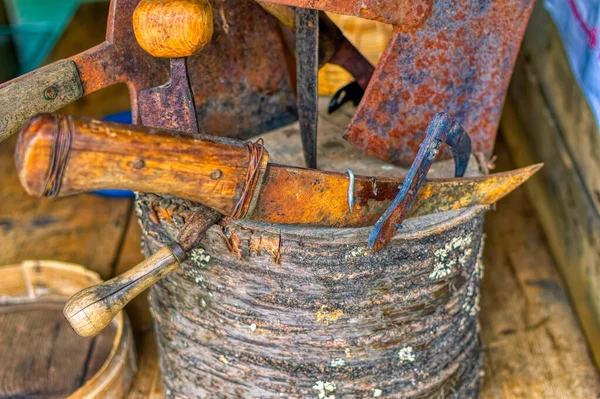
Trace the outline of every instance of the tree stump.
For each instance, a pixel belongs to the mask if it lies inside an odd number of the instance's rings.
[[[482,278],[482,225],[485,206],[465,209],[407,220],[390,245],[375,255],[366,249],[369,228],[343,229],[278,225],[244,221],[229,221],[210,228],[200,247],[181,268],[151,289],[151,305],[157,333],[163,379],[168,398],[315,398],[324,399],[357,398],[470,398],[478,396],[482,372],[482,353],[478,323],[479,286]],[[144,252],[148,255],[174,240],[195,205],[189,201],[140,193],[136,206],[143,230]],[[346,122],[320,121],[319,147],[328,156],[319,156],[322,169],[338,169],[349,163],[357,174],[398,174],[391,166],[364,157],[338,138]],[[274,162],[292,164],[301,156],[297,132],[284,129],[279,135],[267,135],[264,141]],[[469,173],[480,173],[473,161]],[[433,174],[444,168],[436,165]]]

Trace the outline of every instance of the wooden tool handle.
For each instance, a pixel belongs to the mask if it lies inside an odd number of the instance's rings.
[[[34,115],[41,112],[54,112],[83,96],[83,89],[76,65],[73,61],[65,60],[54,63],[8,82],[0,86],[0,142],[19,131],[27,120]]]
[[[141,47],[154,57],[165,58],[177,58],[188,57],[200,51],[211,39],[213,32],[213,20],[212,9],[208,0],[141,0],[134,12],[133,19],[134,32],[137,40]]]
[[[248,146],[241,141],[205,135],[192,135],[165,130],[47,114],[33,117],[25,126],[19,138],[15,153],[17,171],[22,184],[29,194],[40,196],[61,196],[81,192],[108,189],[121,189],[177,196],[201,203],[214,209],[225,215],[230,215],[238,203],[246,185],[251,156]],[[260,163],[260,171],[266,170],[268,155],[265,150]]]
[[[174,246],[163,248],[135,267],[121,275],[103,283],[84,289],[69,299],[63,311],[66,318],[77,334],[85,337],[95,335],[105,328],[124,307],[129,302],[143,291],[179,267],[181,262],[185,261],[185,253],[176,243]]]

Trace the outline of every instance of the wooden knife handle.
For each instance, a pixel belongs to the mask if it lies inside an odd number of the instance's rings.
[[[139,45],[152,56],[162,58],[178,58],[192,56],[201,50],[211,39],[214,31],[212,8],[208,0],[141,0],[134,11],[133,22],[134,32]]]
[[[177,196],[201,203],[225,215],[230,215],[237,204],[246,186],[248,171],[251,161],[249,146],[241,141],[205,135],[193,135],[165,130],[48,114],[42,114],[31,119],[24,128],[20,136],[15,153],[17,171],[21,182],[29,194],[40,196],[61,196],[81,192],[108,189],[121,189]],[[260,171],[266,169],[268,155],[265,150],[260,163]]]
[[[66,318],[78,335],[86,337],[96,335],[108,325],[112,320],[131,300],[153,284],[178,268],[186,257],[185,253],[176,243],[174,246],[163,248],[138,265],[121,275],[103,283],[82,290],[69,299],[63,311]]]
[[[70,60],[62,60],[54,63],[0,85],[0,142],[19,131],[27,120],[34,115],[41,112],[54,112],[80,98],[83,94],[83,90],[76,64]]]

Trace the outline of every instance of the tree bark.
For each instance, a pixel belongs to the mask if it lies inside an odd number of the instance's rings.
[[[482,354],[478,323],[479,286],[484,272],[481,261],[484,206],[408,220],[389,246],[374,254],[366,249],[368,229],[314,228],[230,221],[211,228],[202,242],[202,248],[193,251],[184,266],[152,288],[151,305],[158,337],[163,379],[168,397],[205,398],[425,398],[433,397],[456,398],[477,397],[481,382]],[[194,206],[192,202],[148,194],[138,196],[137,210],[142,222],[144,250],[149,255],[174,239]]]

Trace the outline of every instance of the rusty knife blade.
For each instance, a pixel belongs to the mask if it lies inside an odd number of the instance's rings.
[[[354,205],[351,213],[348,198],[349,177],[345,174],[269,164],[264,179],[255,200],[255,205],[246,217],[247,219],[286,224],[302,224],[318,226],[345,227],[357,227],[372,226],[386,210],[398,193],[402,179],[393,178],[356,176],[353,192]],[[423,184],[408,217],[415,217],[479,205],[491,205],[511,192],[527,180],[542,167],[542,163],[511,171],[476,177],[428,180]]]

